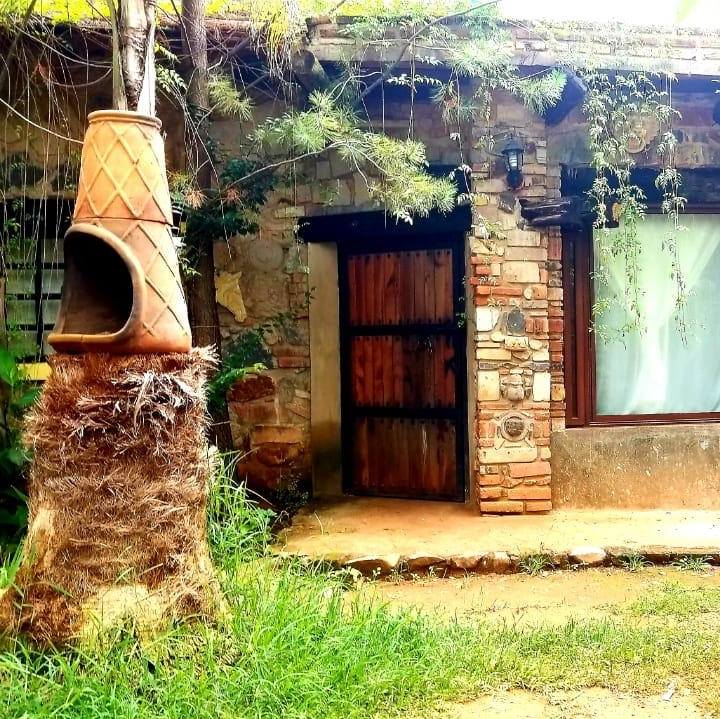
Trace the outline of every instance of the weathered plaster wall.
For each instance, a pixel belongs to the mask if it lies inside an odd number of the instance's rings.
[[[312,466],[314,482],[314,494],[318,496],[331,496],[340,494],[342,489],[341,452],[341,401],[339,301],[337,243],[331,242],[313,243],[308,247],[309,271],[309,284],[313,289],[310,300],[310,347],[312,400],[311,425]]]
[[[631,427],[596,427],[571,429],[552,434],[553,463],[553,501],[555,507],[569,508],[668,509],[720,509],[720,424],[687,424],[683,425],[650,425]]]

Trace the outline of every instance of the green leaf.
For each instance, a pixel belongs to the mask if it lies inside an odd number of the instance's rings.
[[[23,466],[27,460],[27,456],[23,449],[16,447],[8,447],[0,450],[0,464],[6,467],[10,465],[18,468]]]
[[[35,403],[41,390],[35,386],[27,391],[18,398],[13,401],[13,403],[17,408],[22,409],[28,408]]]
[[[16,360],[13,354],[8,350],[4,348],[0,348],[0,379],[9,385],[14,386],[18,379],[18,368]]]

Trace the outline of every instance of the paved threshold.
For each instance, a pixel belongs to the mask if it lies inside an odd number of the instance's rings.
[[[720,564],[720,511],[651,510],[560,510],[541,516],[480,516],[469,506],[453,503],[367,498],[347,498],[342,500],[309,506],[296,515],[292,525],[278,537],[277,553],[294,555],[356,569],[365,575],[431,571],[437,573],[450,572],[507,573],[521,570],[526,557],[543,554],[549,567],[561,568],[583,566],[619,565],[639,557],[651,563],[668,563],[686,556],[698,556],[713,564]]]

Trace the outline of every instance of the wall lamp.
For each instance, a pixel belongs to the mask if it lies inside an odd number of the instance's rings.
[[[505,142],[500,152],[504,156],[507,173],[507,183],[511,189],[516,190],[522,186],[523,180],[523,175],[522,171],[523,163],[524,146],[518,137],[514,135],[510,135]]]

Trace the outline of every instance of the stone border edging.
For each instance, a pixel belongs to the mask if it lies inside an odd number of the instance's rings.
[[[407,576],[416,575],[455,576],[469,574],[506,574],[521,573],[523,560],[532,557],[543,556],[547,562],[545,570],[562,570],[599,567],[622,567],[629,558],[637,559],[651,565],[667,565],[684,558],[702,559],[710,565],[720,566],[720,548],[683,548],[659,546],[631,547],[612,546],[604,548],[586,545],[560,552],[542,549],[536,552],[519,552],[497,551],[440,556],[421,552],[409,555],[394,554],[380,555],[329,557],[311,557],[302,553],[275,552],[277,558],[296,558],[328,566],[334,570],[345,569],[353,570],[366,577],[375,578],[393,575]]]

